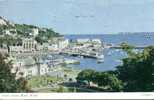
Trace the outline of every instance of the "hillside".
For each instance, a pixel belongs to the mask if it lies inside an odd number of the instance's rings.
[[[13,23],[7,20],[2,17],[0,17],[0,40],[1,44],[4,43],[6,43],[6,40],[10,40],[8,39],[15,40],[13,39],[18,40],[20,40],[22,38],[34,38],[37,42],[41,43],[46,42],[50,39],[52,39],[54,37],[58,37],[61,35],[50,28],[42,28],[37,26],[24,24],[19,24]]]

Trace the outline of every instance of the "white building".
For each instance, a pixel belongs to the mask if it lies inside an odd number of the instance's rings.
[[[40,65],[40,75],[44,75],[48,73],[49,72],[49,68],[48,65],[43,63],[43,64]]]
[[[4,34],[7,35],[11,35],[10,31],[9,30],[5,30]]]
[[[23,44],[22,42],[23,49],[26,53],[27,52],[35,51],[37,47],[37,42],[32,38],[26,38],[28,39],[23,39]]]
[[[90,42],[90,39],[77,39],[77,43],[83,43]]]
[[[102,43],[100,39],[92,39],[91,41],[95,43],[101,44]]]
[[[35,49],[39,51],[44,50],[44,46],[42,45],[37,45],[37,49]]]
[[[22,46],[9,46],[10,48],[10,52],[14,52],[18,53],[23,52],[30,52],[38,50],[37,49],[37,43],[34,39],[30,38],[25,38],[27,39],[23,39],[22,42]]]
[[[38,69],[37,65],[32,65],[34,66],[24,66],[20,68],[20,72],[24,73],[23,74],[23,77],[27,77],[36,76],[40,75],[38,73]]]
[[[64,38],[65,37],[57,37],[53,38],[53,39],[49,41],[49,50],[61,50],[67,47],[68,47],[69,43],[69,40]]]
[[[35,65],[35,60],[31,57],[27,57],[29,58],[21,59],[14,59],[13,62],[13,67],[12,72],[16,72],[14,71],[18,70],[18,73],[23,73],[22,77],[33,76],[37,76],[38,74],[38,68],[36,64]]]
[[[33,28],[32,31],[33,36],[36,37],[39,33],[39,32],[38,28]]]
[[[8,30],[3,30],[4,35],[8,35],[15,36],[17,35],[17,33],[16,29],[6,29]]]
[[[59,50],[58,49],[58,45],[56,44],[50,44],[52,45],[48,45],[48,50],[53,51]]]
[[[44,75],[48,73],[49,72],[49,68],[47,64],[43,63],[40,63],[40,65],[37,65],[35,61],[32,57],[27,57],[29,58],[21,59],[14,59],[14,58],[10,60],[13,60],[13,67],[11,71],[13,73],[15,73],[18,69],[17,77],[20,76],[20,73],[24,74],[21,76],[23,77],[29,77],[33,76]]]
[[[23,51],[23,47],[21,46],[9,46],[10,50],[10,52],[12,52],[19,53]]]
[[[68,39],[64,39],[64,40],[57,41],[59,42],[58,45],[59,49],[63,49],[67,47],[69,44],[69,40]]]

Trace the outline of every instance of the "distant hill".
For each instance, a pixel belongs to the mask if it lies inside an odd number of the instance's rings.
[[[127,34],[125,35],[129,34],[127,35],[132,34],[154,34],[154,32],[119,32],[119,34]]]

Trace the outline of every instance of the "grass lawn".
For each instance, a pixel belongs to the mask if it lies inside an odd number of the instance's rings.
[[[70,78],[74,80],[75,80],[77,76],[80,71],[81,70],[77,70],[71,67],[57,67],[59,68],[55,68],[55,70],[60,71],[64,73],[65,77],[49,76],[50,75],[36,76],[31,77],[28,81],[28,85],[30,88],[35,90],[35,88],[37,92],[49,93],[52,92],[70,92],[70,91],[73,92],[74,90],[72,91],[72,89],[65,87],[62,86],[57,83],[67,82],[65,81],[69,79],[70,79]]]
[[[44,87],[48,85],[53,83],[62,82],[63,80],[63,78],[51,76],[35,76],[31,77],[28,81],[28,85],[32,88]]]

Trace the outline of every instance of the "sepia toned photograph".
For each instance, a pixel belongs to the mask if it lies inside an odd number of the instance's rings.
[[[154,93],[154,12],[154,0],[0,0],[0,93],[75,93],[135,93],[139,92],[150,93]]]

